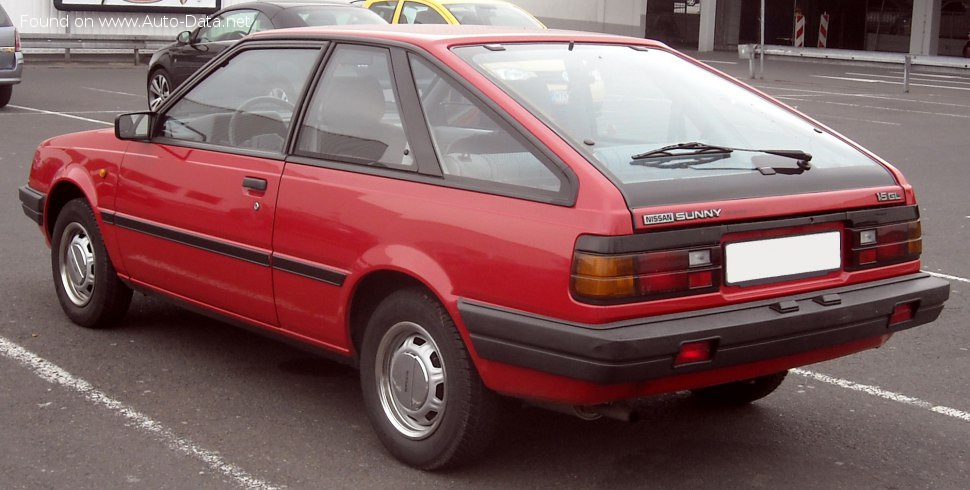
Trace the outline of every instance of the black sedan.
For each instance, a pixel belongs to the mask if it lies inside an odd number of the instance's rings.
[[[194,30],[181,32],[174,43],[157,51],[150,61],[147,86],[149,106],[153,109],[157,109],[173,90],[204,64],[228,47],[248,34],[274,29],[311,26],[361,24],[387,24],[380,16],[369,10],[345,3],[331,2],[307,3],[267,2],[250,2],[231,6],[217,12],[200,23]],[[279,93],[267,94],[285,99],[289,96],[282,87]]]

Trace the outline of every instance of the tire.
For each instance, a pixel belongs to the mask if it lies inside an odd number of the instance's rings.
[[[12,95],[12,91],[13,85],[0,85],[0,108],[4,107],[10,102]]]
[[[148,79],[147,88],[147,92],[149,108],[154,111],[158,109],[171,94],[175,87],[173,86],[171,76],[164,68],[157,68],[151,72]]]
[[[404,289],[392,293],[377,306],[368,321],[361,348],[361,383],[366,412],[380,440],[392,455],[404,463],[423,470],[433,470],[457,466],[474,458],[485,450],[496,429],[499,415],[500,397],[486,388],[480,379],[454,323],[436,298],[424,289]]]
[[[788,374],[788,370],[752,379],[692,390],[692,394],[699,400],[709,404],[729,406],[747,404],[768,396],[778,388]]]
[[[116,272],[108,256],[94,214],[84,199],[74,199],[66,204],[57,217],[53,232],[51,255],[52,270],[56,293],[63,310],[70,320],[85,328],[106,328],[119,322],[128,310],[132,296],[132,290],[119,280]]]

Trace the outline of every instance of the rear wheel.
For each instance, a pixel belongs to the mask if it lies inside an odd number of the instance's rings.
[[[692,394],[705,403],[721,405],[742,405],[750,403],[772,394],[781,384],[789,372],[785,371],[751,379],[703,388],[692,390]]]
[[[74,199],[65,205],[58,216],[54,228],[52,239],[52,269],[57,297],[66,315],[76,324],[90,328],[101,328],[111,326],[122,318],[130,305],[132,290],[119,280],[106,252],[93,212],[84,199]]]
[[[12,91],[13,85],[0,85],[0,108],[4,107],[8,104],[11,99],[12,95]]]
[[[430,293],[422,289],[407,289],[394,292],[378,305],[368,322],[361,349],[361,381],[367,414],[380,440],[395,457],[407,464],[425,470],[438,469],[459,464],[479,454],[489,443],[497,422],[500,397],[487,389],[479,378],[457,329],[445,310]]]

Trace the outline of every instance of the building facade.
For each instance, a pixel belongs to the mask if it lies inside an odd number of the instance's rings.
[[[902,52],[923,55],[960,56],[970,30],[970,0],[764,0],[766,8],[766,44],[819,46],[820,32],[824,31],[824,44],[826,48]],[[758,43],[761,0],[512,0],[534,14],[550,27],[601,32],[657,39],[677,47],[702,51],[735,49],[737,44]],[[22,32],[35,34],[56,33],[175,36],[179,31],[192,29],[201,19],[199,15],[172,13],[128,13],[93,11],[64,11],[56,9],[54,0],[2,0],[5,9]],[[224,6],[240,3],[246,0],[188,0]],[[100,0],[68,0],[77,3],[101,3]]]

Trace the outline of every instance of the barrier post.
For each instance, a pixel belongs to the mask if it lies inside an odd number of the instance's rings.
[[[912,55],[907,54],[904,59],[904,70],[903,79],[904,93],[909,93],[910,78],[910,74],[912,61]]]

